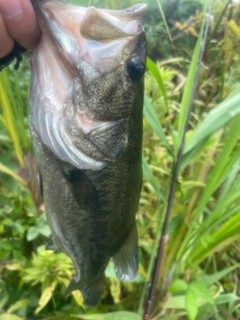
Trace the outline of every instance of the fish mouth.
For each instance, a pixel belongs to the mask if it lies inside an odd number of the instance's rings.
[[[146,9],[146,4],[137,4],[125,10],[113,10],[97,9],[93,7],[84,8],[68,4],[61,1],[51,0],[33,1],[40,27],[42,31],[42,37],[38,46],[34,51],[32,57],[32,69],[36,70],[32,77],[31,102],[32,107],[31,114],[32,123],[43,141],[59,159],[70,163],[80,169],[102,170],[107,164],[105,155],[101,160],[101,154],[108,155],[107,160],[115,159],[126,148],[128,140],[127,132],[123,132],[122,118],[127,121],[132,101],[127,93],[129,89],[129,83],[125,84],[127,76],[124,67],[127,57],[134,53],[139,45],[137,40],[143,33],[143,15]],[[104,135],[104,130],[114,136],[119,129],[121,133],[116,148],[112,142],[103,146],[97,150],[98,139],[97,134]],[[76,145],[75,139],[85,139],[85,137],[95,141],[96,148],[90,153],[81,150],[80,143]],[[118,78],[119,86],[124,95],[124,103],[120,103],[121,95],[112,97],[118,85],[114,74],[120,74]],[[110,97],[111,102],[105,101],[106,95]],[[99,82],[103,84],[100,89],[96,89]],[[97,96],[97,102],[92,98]],[[116,104],[116,109],[111,106]],[[80,107],[82,112],[77,112]],[[84,140],[82,144],[88,142]]]
[[[143,18],[146,8],[146,4],[136,4],[129,8],[122,10],[115,10],[97,9],[93,7],[84,8],[65,3],[61,1],[51,0],[33,1],[38,14],[38,20],[43,36],[59,61],[71,78],[77,76],[76,68],[78,67],[79,61],[84,60],[94,64],[96,60],[102,60],[104,67],[103,69],[99,63],[98,67],[101,72],[108,72],[109,68],[119,64],[123,49],[133,38],[143,32]]]

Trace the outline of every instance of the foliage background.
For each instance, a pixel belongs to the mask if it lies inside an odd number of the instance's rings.
[[[0,74],[0,320],[39,319],[141,319],[151,274],[153,269],[156,252],[171,181],[172,169],[176,160],[190,96],[193,89],[193,80],[197,64],[202,22],[206,15],[203,10],[208,1],[166,0],[159,1],[149,1],[145,24],[148,40],[148,58],[145,80],[143,163],[144,180],[137,218],[139,237],[140,256],[139,273],[135,281],[130,283],[122,283],[116,278],[111,262],[106,271],[106,284],[101,302],[96,309],[85,309],[81,295],[77,290],[67,299],[63,295],[73,272],[72,263],[66,255],[45,250],[44,246],[50,233],[39,194],[37,170],[28,129],[28,89],[30,76],[29,63],[29,54],[25,55],[20,71],[15,72],[12,65]],[[165,257],[157,285],[157,290],[153,304],[152,319],[239,319],[240,281],[239,265],[240,259],[240,148],[239,144],[240,122],[240,7],[239,2],[216,0],[211,21],[211,28],[194,101],[194,107],[188,129],[184,154],[178,180],[165,248]],[[118,9],[130,6],[138,1],[74,1],[79,4]]]

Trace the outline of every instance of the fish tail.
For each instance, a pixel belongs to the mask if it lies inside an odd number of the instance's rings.
[[[115,271],[117,276],[120,280],[127,281],[133,280],[137,274],[138,270],[138,237],[136,224],[134,223],[133,227],[131,229],[127,238],[124,243],[120,248],[113,258],[114,266]]]
[[[99,302],[100,301],[104,285],[105,279],[104,273],[103,273],[98,276],[87,282],[82,281],[78,281],[78,282],[73,278],[70,283],[65,293],[65,296],[68,296],[72,291],[76,290],[80,290],[82,294],[84,299],[84,303],[89,307],[95,307]]]

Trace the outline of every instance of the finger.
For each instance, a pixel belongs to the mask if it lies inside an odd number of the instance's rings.
[[[38,26],[35,14],[32,6],[29,0],[0,0],[0,9],[2,16],[4,22],[8,33],[17,43],[26,48],[32,49],[38,41],[40,37],[40,30]]]
[[[0,14],[0,17],[0,53],[0,58],[4,57],[5,56],[9,53],[10,53],[13,48],[14,44],[14,42],[12,38],[9,35],[6,29],[2,18]]]

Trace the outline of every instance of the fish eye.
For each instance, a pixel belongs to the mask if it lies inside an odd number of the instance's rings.
[[[145,65],[143,61],[138,57],[140,56],[133,56],[127,61],[126,66],[126,70],[129,77],[133,80],[137,80],[139,79],[144,75],[145,71]]]

